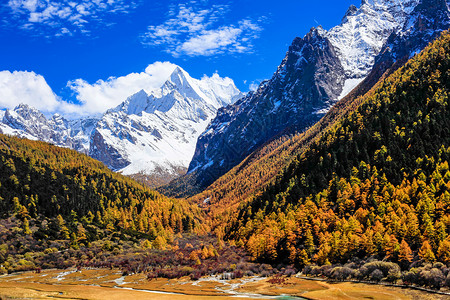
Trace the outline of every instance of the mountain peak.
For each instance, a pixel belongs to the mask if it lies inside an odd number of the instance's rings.
[[[137,93],[136,92],[133,96],[139,95],[143,95],[148,96],[148,95],[144,89],[139,90]]]
[[[15,111],[25,111],[36,112],[40,112],[37,109],[29,105],[24,103],[21,103],[15,107],[14,110]]]
[[[8,110],[7,109],[6,114],[12,118],[22,118],[25,120],[35,120],[37,119],[42,120],[46,120],[46,119],[43,113],[37,109],[27,104],[23,103],[22,103],[18,105],[12,110]]]
[[[129,97],[126,101],[127,105],[126,110],[127,114],[138,114],[146,109],[146,108],[148,104],[148,95],[142,88],[141,90]]]
[[[351,5],[350,6],[342,19],[341,23],[345,23],[343,22],[347,21],[347,17],[354,15],[358,10],[358,8],[354,5],[353,4]]]
[[[183,74],[181,73],[185,72],[180,66],[176,66],[176,67],[172,73],[171,77],[172,76],[175,74]]]
[[[188,78],[190,77],[181,67],[177,66],[174,70],[170,76],[170,77],[168,80],[172,82],[174,85],[179,86],[184,86],[187,82],[188,84]]]
[[[375,58],[380,52],[384,44],[392,33],[401,29],[409,15],[421,0],[363,0],[360,8],[350,6],[343,18],[341,24],[330,29],[326,35],[337,52],[343,66],[346,72],[347,80],[355,80],[365,78],[372,68],[375,62]]]
[[[145,110],[148,104],[147,102],[149,95],[145,92],[146,91],[142,89],[137,92],[129,97],[123,102],[116,107],[107,111],[106,114],[123,111],[123,113],[130,114],[138,114],[144,110]]]
[[[399,3],[404,2],[406,2],[402,0],[398,1],[384,0],[362,0],[361,2],[361,6],[366,5],[374,6],[378,6],[382,5],[384,6],[388,6],[392,4],[392,5],[396,5]]]
[[[306,36],[309,39],[314,38],[319,36],[322,37],[326,34],[326,32],[321,25],[316,26],[318,27],[312,27]]]
[[[68,121],[61,115],[57,113],[55,113],[50,120],[54,125],[59,127],[62,128],[66,128],[68,124]]]
[[[162,89],[154,94],[158,97],[167,95],[176,91],[184,98],[195,99],[199,100],[208,98],[202,91],[199,87],[200,81],[193,78],[184,70],[181,67],[177,66],[174,70],[170,76],[161,88]]]

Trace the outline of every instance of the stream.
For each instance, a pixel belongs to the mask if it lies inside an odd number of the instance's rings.
[[[227,280],[220,279],[217,275],[208,277],[201,278],[193,283],[191,284],[194,286],[198,286],[202,282],[206,282],[211,281],[223,284],[226,287],[216,287],[216,290],[225,294],[219,296],[225,296],[245,298],[254,299],[267,299],[290,300],[307,300],[304,298],[295,296],[283,295],[273,296],[254,293],[241,292],[237,291],[241,286],[248,283],[255,282],[266,279],[262,277],[254,277],[243,279],[239,282],[235,283],[231,283]],[[159,294],[176,295],[189,295],[184,293],[168,292],[154,290],[138,289],[126,287],[121,287],[121,285],[126,284],[125,279],[125,275],[120,278],[115,280],[117,285],[113,287],[115,288],[136,291],[138,291]]]

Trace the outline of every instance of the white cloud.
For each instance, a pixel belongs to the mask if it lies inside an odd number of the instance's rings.
[[[249,90],[252,91],[256,91],[259,87],[261,83],[262,82],[265,80],[258,79],[256,80],[254,80],[249,83]],[[247,84],[247,82],[244,82],[244,84]]]
[[[0,71],[0,109],[12,109],[22,103],[30,105],[38,109],[47,114],[58,113],[70,118],[74,118],[93,115],[98,115],[103,113],[108,109],[112,108],[118,105],[131,95],[143,89],[148,93],[162,86],[177,66],[168,62],[155,62],[147,67],[144,72],[138,73],[133,73],[120,77],[111,77],[106,80],[99,80],[92,84],[80,79],[75,80],[68,83],[69,88],[73,90],[79,103],[77,104],[64,101],[55,94],[42,75],[39,75],[33,72],[21,71]]]
[[[253,44],[253,40],[258,38],[263,28],[259,25],[260,21],[253,21],[249,19],[240,20],[237,24],[223,25],[217,25],[228,10],[228,6],[222,5],[214,5],[209,8],[201,8],[199,4],[192,1],[189,5],[185,4],[178,5],[178,13],[171,11],[171,17],[162,24],[149,26],[147,31],[142,37],[142,42],[147,45],[164,47],[164,51],[169,53],[176,57],[183,55],[194,56],[210,56],[225,53],[239,53],[252,52]]]
[[[33,72],[28,72],[16,71],[12,72],[6,71],[0,71],[0,104],[1,108],[13,108],[22,103],[28,104],[46,112],[56,110],[60,104],[57,97],[47,83],[44,77]]]
[[[8,0],[6,7],[9,8],[9,13],[13,16],[9,23],[18,25],[19,28],[36,31],[47,36],[61,36],[77,32],[83,34],[87,34],[91,31],[88,28],[89,25],[98,25],[103,23],[104,15],[116,13],[127,13],[137,6],[136,1],[118,0],[53,0]]]
[[[99,80],[93,84],[91,84],[81,79],[79,79],[69,82],[68,85],[76,94],[77,99],[81,102],[81,106],[73,106],[65,109],[70,113],[86,114],[85,115],[102,113],[109,109],[118,105],[131,95],[143,89],[148,93],[160,87],[169,77],[177,66],[168,62],[157,62],[148,66],[143,73],[133,73],[120,77],[111,77],[106,80]]]

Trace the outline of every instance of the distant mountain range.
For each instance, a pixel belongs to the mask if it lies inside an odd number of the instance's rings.
[[[89,152],[90,142],[90,136],[99,120],[95,118],[88,118],[70,121],[58,114],[54,115],[48,120],[43,113],[36,109],[25,104],[19,104],[15,109],[3,111],[0,111],[0,133],[12,135],[34,140],[42,140],[56,145],[73,149],[86,154]]]
[[[284,59],[271,79],[262,83],[257,90],[234,104],[219,110],[217,116],[199,138],[193,159],[189,167],[188,175],[175,181],[164,189],[173,195],[183,196],[192,195],[205,188],[226,172],[241,162],[244,158],[269,141],[279,136],[301,132],[321,119],[332,106],[351,92],[362,95],[372,87],[386,71],[390,72],[399,67],[450,26],[450,15],[448,3],[444,0],[410,0],[398,1],[376,0],[364,0],[359,8],[351,6],[343,18],[341,24],[327,31],[320,27],[314,28],[302,38],[295,38]]]
[[[48,119],[38,110],[22,103],[13,110],[2,111],[0,117],[0,133],[14,135],[30,139],[46,141],[55,145],[75,149],[103,162],[111,169],[129,175],[139,174],[147,178],[155,175],[157,183],[165,182],[185,172],[193,155],[198,136],[202,133],[219,108],[232,103],[244,96],[229,78],[222,78],[216,74],[211,77],[205,77],[200,80],[194,79],[180,67],[176,67],[172,74],[160,89],[149,94],[142,90],[131,96],[118,106],[107,111],[100,119],[90,118],[70,121],[57,114]]]

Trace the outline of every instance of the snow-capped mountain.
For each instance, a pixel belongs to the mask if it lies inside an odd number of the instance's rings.
[[[88,153],[89,145],[90,136],[98,120],[94,118],[88,118],[72,121],[67,120],[58,114],[53,115],[50,119],[46,118],[43,113],[36,109],[25,104],[20,104],[14,109],[0,112],[0,133],[8,134],[30,139],[35,140],[39,140],[51,143],[59,146],[71,148],[83,153]]]
[[[256,92],[249,95],[235,104],[219,110],[218,115],[199,138],[194,157],[189,167],[189,181],[202,188],[207,186],[263,144],[278,135],[302,131],[319,120],[338,100],[343,98],[355,87],[367,77],[382,54],[391,53],[400,53],[400,48],[410,55],[421,49],[446,27],[448,16],[448,7],[444,0],[363,0],[360,7],[351,6],[339,25],[327,31],[320,27],[314,28],[303,38],[295,38],[284,59],[271,79],[261,84]],[[421,31],[424,24],[438,24],[434,26],[425,26],[430,34],[418,34],[423,40],[419,42],[407,38],[409,47],[403,46],[393,52],[388,50],[388,43],[395,44],[399,37],[409,37]],[[373,85],[382,74],[377,74]],[[176,186],[179,182],[173,182],[172,187]],[[186,179],[179,179],[181,184]],[[430,12],[434,13],[434,20]],[[426,6],[429,12],[425,13]]]
[[[0,111],[0,133],[14,135],[35,140],[40,140],[64,147],[68,147],[87,154],[103,162],[112,169],[128,175],[137,174],[155,176],[158,182],[164,182],[185,172],[192,158],[198,137],[205,129],[219,108],[233,103],[244,95],[238,90],[231,78],[223,78],[216,74],[209,77],[205,76],[199,80],[193,78],[178,66],[161,88],[148,94],[142,90],[131,96],[118,106],[109,110],[99,119],[92,118],[73,120],[67,120],[57,113],[48,119],[38,110],[27,105],[21,104],[12,110]]]
[[[89,155],[103,162],[112,169],[128,175],[140,173],[151,175],[157,173],[164,173],[175,176],[180,167],[186,169],[193,156],[198,136],[203,132],[220,107],[233,103],[239,98],[243,96],[230,78],[220,78],[218,74],[198,80],[193,78],[178,66],[160,89],[148,94],[142,90],[129,98],[117,107],[108,111],[97,124],[92,136]]]

